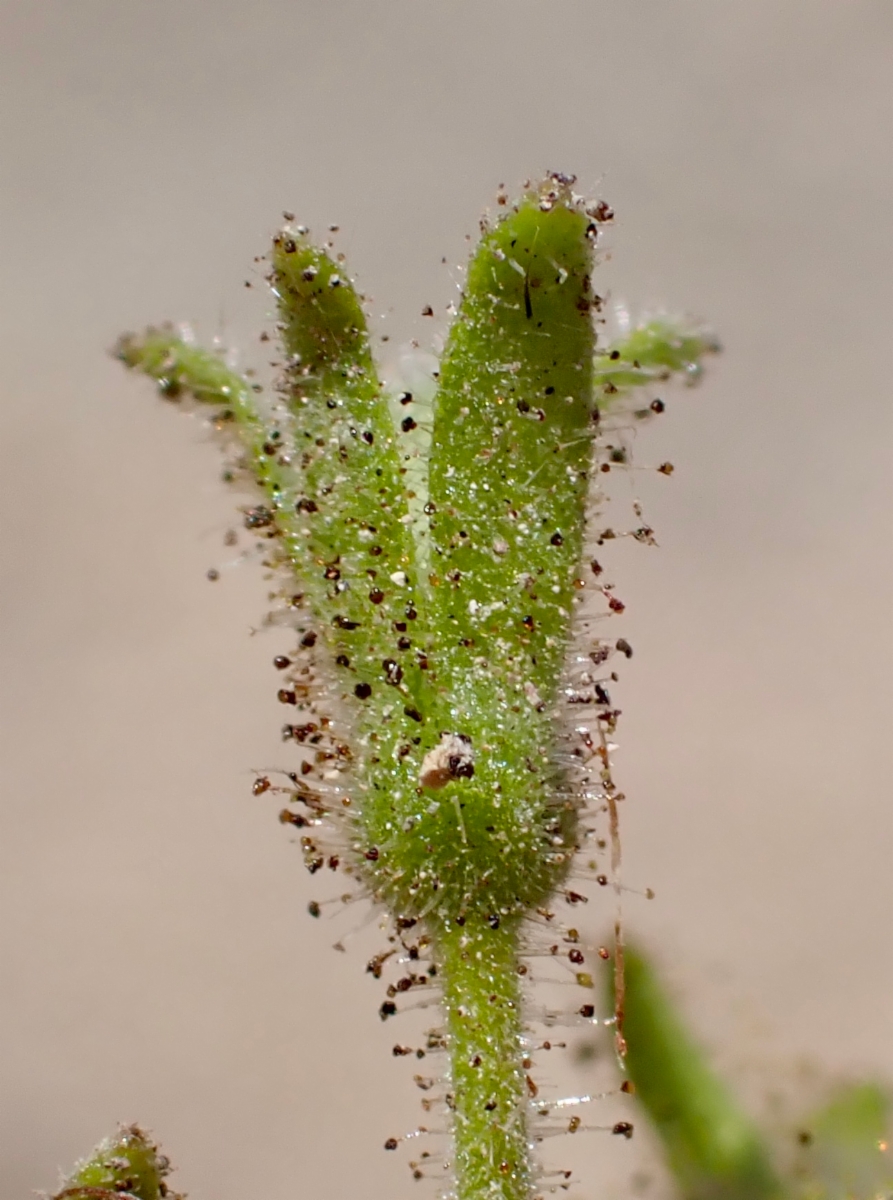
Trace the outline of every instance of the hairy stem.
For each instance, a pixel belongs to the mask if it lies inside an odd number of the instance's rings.
[[[433,920],[448,1034],[456,1186],[459,1199],[527,1200],[533,1188],[523,1051],[518,930],[521,917],[551,892],[566,873],[576,840],[576,809],[556,802],[559,773],[550,756],[552,713],[573,610],[593,438],[592,364],[594,348],[591,224],[563,178],[553,177],[511,209],[483,238],[470,264],[463,301],[444,351],[430,455],[431,603],[438,640],[439,727],[466,739],[475,756],[474,775],[444,787],[444,816],[460,815],[441,844],[445,886]]]
[[[453,927],[438,938],[436,949],[449,1040],[450,1092],[448,1103],[453,1112],[454,1160],[458,1200],[528,1200],[533,1180],[527,1128],[527,1086],[523,1067],[521,997],[517,952],[517,930],[513,926],[493,929],[476,917],[461,927]]]

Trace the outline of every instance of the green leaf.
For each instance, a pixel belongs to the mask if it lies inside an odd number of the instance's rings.
[[[709,1065],[707,1058],[692,1038],[646,957],[635,948],[627,948],[625,958],[624,1034],[627,1044],[626,1067],[637,1097],[658,1134],[681,1193],[688,1200],[775,1200],[782,1192],[762,1138]]]
[[[369,760],[386,760],[390,770],[403,760],[394,757],[399,746],[418,734],[418,720],[406,712],[424,714],[430,637],[421,600],[399,437],[371,355],[362,304],[344,270],[300,233],[286,229],[273,240],[272,283],[278,298],[280,330],[288,361],[281,389],[289,413],[290,457],[300,480],[299,513],[304,552],[293,560],[296,577],[312,591],[312,603],[340,674],[340,682],[370,743]]]
[[[640,324],[618,339],[596,357],[594,372],[594,383],[601,396],[609,403],[615,394],[669,380],[673,375],[680,375],[691,385],[699,380],[703,370],[703,357],[718,352],[720,347],[716,337],[708,331],[685,322],[666,318],[656,318]]]
[[[595,338],[592,317],[590,220],[565,183],[552,177],[507,212],[482,238],[469,267],[464,297],[443,353],[430,456],[430,605],[437,644],[436,729],[468,740],[475,776],[448,783],[432,800],[433,811],[423,817],[424,841],[434,845],[434,870],[453,882],[435,910],[444,923],[469,910],[499,918],[516,916],[542,899],[565,873],[573,844],[573,816],[558,807],[559,775],[550,754],[552,714],[575,606],[574,580],[581,554],[592,439],[592,366]]]

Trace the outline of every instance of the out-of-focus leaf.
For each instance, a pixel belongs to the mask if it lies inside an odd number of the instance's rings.
[[[775,1200],[784,1193],[762,1138],[709,1065],[703,1051],[695,1044],[647,959],[638,950],[626,948],[624,1033],[628,1047],[626,1065],[637,1096],[662,1142],[669,1165],[686,1200]]]

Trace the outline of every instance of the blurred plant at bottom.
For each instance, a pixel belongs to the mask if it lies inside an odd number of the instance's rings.
[[[185,1197],[171,1191],[166,1184],[166,1178],[171,1169],[170,1162],[148,1135],[136,1125],[121,1127],[115,1135],[101,1142],[87,1158],[77,1164],[51,1200],[168,1200],[185,1200]]]
[[[891,1100],[889,1088],[875,1081],[837,1083],[822,1105],[789,1124],[794,1148],[786,1157],[776,1138],[749,1117],[724,1080],[720,1078],[668,994],[651,960],[634,944],[626,949],[624,1031],[628,1047],[625,1065],[635,1101],[656,1134],[676,1192],[684,1200],[867,1200],[893,1197],[893,1154],[890,1150]]]

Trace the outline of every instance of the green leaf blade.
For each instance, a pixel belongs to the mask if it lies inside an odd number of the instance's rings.
[[[292,420],[292,462],[301,480],[302,495],[297,501],[307,545],[302,577],[320,577],[326,584],[317,604],[338,653],[348,657],[354,693],[359,689],[371,724],[411,730],[401,709],[423,703],[418,651],[427,651],[429,638],[420,621],[416,560],[395,428],[372,359],[363,311],[357,294],[341,268],[303,236],[285,231],[274,240],[272,255],[273,285],[279,299],[280,329],[288,360],[281,390]],[[412,624],[417,653],[401,650],[398,626]]]
[[[648,960],[636,948],[625,948],[625,988],[623,1032],[627,1044],[626,1067],[639,1103],[644,1107],[663,1144],[668,1163],[686,1200],[779,1200],[781,1188],[760,1135],[738,1106],[689,1034]]]
[[[437,640],[437,720],[439,730],[469,739],[475,776],[447,784],[424,815],[425,843],[434,846],[435,875],[451,879],[450,893],[437,903],[444,922],[474,910],[483,918],[510,919],[539,902],[565,873],[572,853],[574,815],[558,803],[559,775],[551,759],[552,719],[575,603],[575,575],[581,555],[592,440],[592,367],[595,338],[591,312],[592,223],[564,180],[552,176],[485,234],[471,261],[462,306],[449,335],[442,362],[430,456],[430,603]]]

